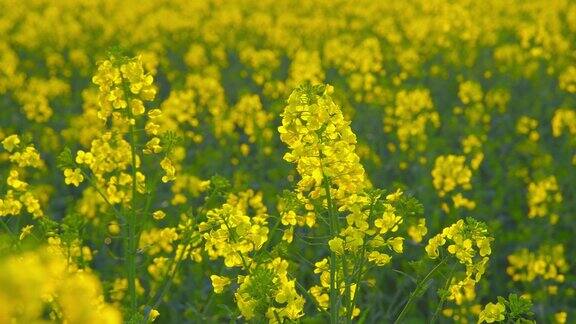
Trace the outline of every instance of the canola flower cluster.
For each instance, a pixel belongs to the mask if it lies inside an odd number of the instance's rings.
[[[301,177],[298,183],[298,191],[313,199],[330,194],[333,198],[338,206],[343,205],[350,195],[361,191],[365,185],[364,169],[359,162],[359,158],[355,151],[356,137],[338,106],[331,99],[329,94],[333,89],[320,86],[304,86],[291,94],[288,100],[288,104],[282,115],[282,125],[278,129],[281,139],[291,151],[284,155],[284,159],[289,162],[296,163],[297,170]],[[328,183],[330,193],[324,192],[324,183]]]
[[[454,258],[465,267],[465,273],[463,279],[452,278],[448,291],[449,291],[448,300],[454,300],[456,304],[461,304],[467,299],[473,299],[475,295],[474,288],[476,284],[480,281],[486,270],[487,263],[492,252],[491,245],[493,238],[489,236],[485,225],[472,219],[466,221],[460,220],[454,224],[446,228],[439,234],[430,238],[425,248],[429,257],[434,259],[440,256],[440,248],[448,244],[446,250],[450,254],[442,258]]]
[[[509,265],[506,271],[513,281],[525,281],[530,282],[539,277],[545,280],[560,283],[564,282],[566,278],[565,274],[568,269],[568,264],[564,254],[564,247],[561,245],[543,246],[535,253],[531,252],[527,249],[522,249],[513,254],[508,257]],[[554,293],[555,287],[550,285],[549,289]]]
[[[554,212],[554,206],[562,202],[562,195],[559,191],[557,181],[553,175],[540,181],[531,183],[529,184],[528,189],[527,197],[529,209],[528,214],[528,218],[543,217],[550,216],[550,223],[557,223],[559,215]]]
[[[268,239],[268,219],[267,208],[263,205],[261,193],[256,193],[251,190],[228,197],[227,202],[220,207],[207,212],[206,216],[207,220],[199,224],[199,230],[202,234],[205,242],[204,246],[210,258],[215,259],[220,257],[224,259],[224,263],[228,268],[237,267],[241,267],[248,268],[252,262],[249,256],[251,252],[258,251]]]
[[[437,157],[432,171],[433,183],[438,193],[439,197],[443,198],[450,194],[452,201],[452,206],[457,209],[461,208],[473,209],[477,206],[475,202],[463,196],[462,192],[472,189],[471,181],[472,175],[472,169],[466,163],[466,157],[457,155],[446,155]],[[442,209],[449,213],[450,207],[448,202],[442,202]]]
[[[200,223],[198,229],[202,234],[204,242],[204,248],[211,259],[223,258],[224,265],[228,268],[240,267],[244,274],[236,274],[236,281],[238,286],[234,294],[238,308],[245,319],[251,320],[258,314],[265,314],[266,318],[272,323],[282,322],[286,319],[295,320],[303,316],[304,298],[297,293],[295,286],[295,280],[290,278],[288,272],[289,262],[280,258],[276,258],[268,262],[259,262],[251,256],[258,252],[268,240],[268,217],[267,210],[262,201],[262,194],[250,190],[236,194],[231,194],[221,207],[210,210],[206,213],[206,221]],[[233,281],[230,277],[219,275],[211,275],[210,279],[215,293],[220,294]]]
[[[394,107],[387,107],[384,122],[384,131],[388,133],[394,132],[397,138],[398,143],[396,146],[393,142],[389,142],[388,146],[389,150],[393,152],[397,150],[397,146],[401,151],[409,151],[409,160],[414,160],[419,152],[425,151],[427,144],[427,128],[438,128],[440,125],[440,117],[437,111],[435,111],[431,96],[428,89],[416,89],[411,91],[401,90],[396,95]],[[406,167],[408,163],[405,162],[399,165],[402,169]],[[425,164],[425,159],[421,159],[420,162]]]
[[[331,98],[332,87],[306,84],[293,91],[283,113],[282,125],[277,129],[290,150],[283,158],[295,164],[301,178],[298,182],[295,195],[299,208],[284,208],[281,223],[287,226],[289,235],[284,238],[292,243],[295,227],[305,225],[321,230],[323,223],[328,225],[328,234],[333,237],[326,243],[332,255],[315,263],[315,271],[320,277],[320,285],[311,286],[310,292],[320,308],[331,311],[349,318],[358,316],[361,310],[354,305],[359,284],[362,279],[362,274],[369,263],[381,267],[391,263],[391,253],[399,254],[403,252],[405,238],[398,232],[399,228],[410,224],[405,213],[398,205],[405,202],[402,190],[385,196],[382,191],[372,190],[364,175],[364,169],[356,152],[356,138],[340,109]],[[418,243],[426,233],[425,219],[421,218],[410,227],[408,234]],[[317,221],[318,215],[325,214],[324,222]],[[343,301],[334,303],[337,294]],[[345,219],[345,224],[341,225],[341,218]]]
[[[10,165],[6,182],[6,192],[0,197],[0,216],[18,216],[23,210],[37,218],[44,216],[41,204],[42,200],[46,200],[46,192],[40,187],[34,186],[27,182],[26,177],[35,169],[44,169],[45,165],[34,145],[32,144],[25,146],[21,145],[21,141],[18,135],[11,135],[2,140],[2,145],[7,154],[4,154],[4,159],[8,161]]]

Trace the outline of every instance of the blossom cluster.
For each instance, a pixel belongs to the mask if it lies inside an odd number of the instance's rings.
[[[448,300],[454,300],[457,304],[461,304],[470,295],[475,296],[474,287],[484,275],[489,257],[492,252],[491,245],[493,238],[488,236],[486,225],[472,219],[468,219],[467,221],[461,220],[446,228],[439,234],[430,238],[425,248],[427,253],[430,258],[435,259],[440,256],[440,248],[448,244],[446,248],[448,255],[443,256],[443,258],[455,258],[459,264],[462,264],[465,268],[464,276],[460,279],[454,277],[448,289],[449,291]]]

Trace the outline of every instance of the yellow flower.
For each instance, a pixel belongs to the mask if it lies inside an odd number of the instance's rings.
[[[115,235],[119,234],[121,229],[119,225],[115,220],[108,225],[108,230],[111,235]]]
[[[148,114],[147,114],[150,119],[155,119],[161,116],[162,115],[162,111],[159,109],[153,109],[149,111]]]
[[[368,261],[373,262],[378,266],[383,266],[389,263],[391,259],[389,255],[375,251],[373,251],[368,254]]]
[[[556,313],[555,312],[554,317],[555,323],[562,324],[566,323],[567,319],[567,313],[563,311],[560,312]]]
[[[79,168],[74,169],[74,170],[68,168],[64,170],[65,182],[68,185],[72,184],[77,187],[78,187],[80,183],[84,180],[84,178]]]
[[[461,242],[456,242],[456,244],[450,245],[448,246],[448,250],[451,254],[455,254],[458,259],[462,261],[468,262],[470,261],[472,257],[474,252],[472,246],[472,241],[469,239],[467,239]]]
[[[432,97],[428,89],[416,89],[414,90],[400,90],[395,97],[395,104],[385,107],[384,130],[387,133],[395,134],[397,139],[398,145],[401,151],[407,151],[412,157],[414,152],[423,151],[427,146],[426,144],[428,140],[427,133],[429,129],[440,127],[440,116],[434,108]],[[396,143],[390,142],[392,150],[396,149]]]
[[[564,132],[572,135],[576,134],[576,110],[573,110],[565,108],[558,108],[555,112],[551,122],[552,129],[554,137],[560,137]]]
[[[295,212],[291,210],[289,212],[283,213],[281,221],[283,225],[296,225],[297,221],[297,217]]]
[[[315,263],[315,268],[314,273],[319,274],[317,273],[321,273],[325,271],[329,271],[329,263],[327,258],[322,259],[322,260]]]
[[[402,253],[403,251],[403,244],[404,238],[400,237],[396,237],[389,240],[388,243],[396,253]]]
[[[143,148],[143,153],[148,154],[158,153],[162,151],[163,148],[162,147],[160,144],[160,140],[158,137],[154,137],[146,143],[144,149]]]
[[[410,226],[408,229],[408,235],[417,243],[421,242],[424,236],[427,234],[428,230],[426,227],[426,219],[424,218],[419,219],[419,220],[417,225]]]
[[[283,232],[282,240],[288,242],[288,243],[292,243],[294,234],[294,228],[295,227],[291,226],[285,229],[284,230],[284,234]]]
[[[9,152],[11,152],[17,147],[20,142],[20,140],[18,136],[16,135],[12,135],[7,137],[2,141],[2,143],[5,149]]]
[[[531,252],[526,249],[522,249],[513,254],[508,256],[509,265],[506,271],[513,281],[519,281],[530,282],[540,278],[548,280],[552,280],[560,283],[565,281],[565,274],[569,269],[567,261],[564,255],[564,246],[561,244],[552,246],[546,245],[541,246],[537,252]]]
[[[89,166],[93,163],[94,159],[94,158],[93,154],[89,152],[85,152],[81,150],[77,152],[76,161],[76,163],[81,164],[86,164]]]
[[[144,104],[143,104],[142,100],[138,99],[131,99],[130,101],[130,105],[134,116],[138,116],[144,114],[145,110]]]
[[[7,184],[16,190],[20,191],[25,190],[29,186],[26,182],[19,180],[20,173],[18,171],[14,170],[10,170],[9,176],[8,176],[7,180]]]
[[[446,156],[440,156],[436,158],[433,170],[432,169],[433,183],[434,187],[436,188],[440,197],[444,197],[448,193],[460,187],[465,190],[470,189],[471,185],[470,183],[472,174],[471,169],[466,164],[465,156],[448,155]]]
[[[158,210],[154,212],[153,213],[152,215],[154,219],[159,220],[163,219],[166,215],[162,210]]]
[[[211,279],[214,290],[215,293],[219,294],[223,292],[223,289],[231,283],[231,281],[229,278],[222,276],[215,275],[211,275],[210,278]]]
[[[10,157],[10,162],[17,163],[19,167],[28,167],[28,166],[36,168],[42,167],[43,163],[38,152],[34,146],[30,145],[24,149],[20,152],[13,153]]]
[[[350,126],[350,122],[346,120],[340,108],[331,98],[329,88],[321,85],[303,85],[292,92],[282,115],[282,124],[278,129],[281,139],[288,147],[290,151],[283,156],[285,160],[295,164],[301,179],[298,183],[298,193],[308,193],[311,198],[317,198],[325,194],[324,179],[329,179],[331,187],[334,191],[333,198],[339,206],[351,194],[359,192],[366,187],[366,179],[363,166],[359,163],[359,157],[356,153],[356,137]]]
[[[550,216],[552,218],[557,205],[561,203],[563,199],[562,193],[559,189],[557,180],[555,176],[549,176],[539,181],[531,182],[528,186],[527,198],[528,206],[528,217],[530,218]]]
[[[339,255],[342,255],[344,252],[344,241],[342,238],[336,237],[328,241],[328,244],[330,248],[330,250]]]
[[[92,79],[93,83],[99,86],[99,101],[100,109],[98,112],[98,117],[105,120],[113,114],[113,109],[125,109],[130,101],[130,108],[133,115],[137,116],[146,112],[142,101],[149,101],[153,100],[156,94],[156,90],[153,84],[153,79],[152,75],[144,73],[141,57],[135,57],[118,67],[119,61],[112,56],[110,60],[106,60],[100,63],[96,74]],[[129,88],[128,94],[123,90],[127,87]]]
[[[491,250],[490,243],[491,239],[486,237],[484,237],[479,239],[476,242],[477,247],[479,248],[479,252],[481,256],[491,255]]]
[[[166,173],[162,178],[162,182],[166,183],[170,181],[172,181],[176,179],[175,175],[176,171],[175,167],[172,161],[172,160],[167,157],[165,157],[160,163],[162,168],[165,172]]]
[[[402,190],[401,189],[397,189],[396,192],[392,193],[393,194],[388,194],[385,199],[390,202],[393,202],[398,200],[403,194]]]
[[[458,208],[463,207],[469,209],[473,209],[476,207],[476,203],[473,201],[463,196],[462,193],[457,193],[452,197],[455,209],[456,208]]]
[[[256,193],[252,190],[248,190],[237,194],[230,194],[226,203],[219,208],[209,210],[206,214],[207,220],[197,225],[204,240],[205,248],[209,256],[213,259],[220,257],[224,258],[224,263],[226,267],[242,267],[251,263],[250,252],[259,250],[268,239],[268,220],[267,207],[262,203],[262,193]]]
[[[34,196],[31,192],[27,192],[20,196],[20,201],[26,206],[26,210],[30,213],[36,218],[40,217],[44,215],[39,202],[38,198]]]
[[[389,231],[396,232],[398,228],[398,224],[402,223],[402,218],[394,213],[394,208],[390,205],[386,205],[387,209],[381,217],[375,220],[374,225],[375,227],[380,229],[380,233],[383,234],[387,233]]]
[[[505,306],[499,303],[488,303],[485,307],[481,312],[479,316],[479,320],[478,323],[484,323],[482,322],[491,323],[498,321],[501,321],[505,319]]]
[[[433,237],[429,240],[428,244],[425,248],[426,251],[429,257],[433,259],[438,257],[439,253],[438,248],[443,245],[444,245],[446,241],[443,236],[439,234]]]
[[[322,309],[327,309],[329,305],[329,296],[326,292],[325,294],[324,291],[322,287],[316,286],[314,286],[310,288],[310,293],[314,298],[318,304]]]
[[[53,317],[51,321],[66,323],[102,323],[111,324],[122,323],[121,311],[104,302],[102,286],[98,278],[92,272],[73,270],[77,266],[65,256],[64,247],[54,245],[50,247],[15,255],[0,259],[0,281],[2,285],[2,304],[0,314],[0,322],[4,323],[17,322],[36,323],[46,321],[46,309],[53,310],[58,309],[57,317]],[[46,302],[50,302],[50,308],[46,307]]]
[[[149,314],[149,320],[150,322],[154,322],[156,318],[160,315],[160,312],[158,310],[154,309],[152,309]]]

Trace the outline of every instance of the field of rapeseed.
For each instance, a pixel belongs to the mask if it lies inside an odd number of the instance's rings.
[[[0,323],[536,323],[576,323],[576,33],[576,2],[569,0],[412,0],[408,1],[184,0],[0,0]]]

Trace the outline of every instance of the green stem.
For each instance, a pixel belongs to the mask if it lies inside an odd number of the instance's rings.
[[[428,273],[421,281],[417,283],[417,285],[415,289],[410,295],[408,300],[402,309],[398,316],[394,322],[395,324],[400,322],[406,314],[407,311],[411,305],[415,300],[420,290],[428,281],[434,272],[445,262],[447,258],[443,258],[435,267],[431,269]]]
[[[137,298],[135,281],[136,279],[136,256],[137,250],[136,233],[137,219],[136,215],[137,201],[137,178],[136,151],[137,141],[133,123],[131,123],[129,132],[131,148],[132,178],[132,189],[131,210],[128,216],[128,230],[127,241],[126,262],[128,282],[128,290],[130,310],[130,314],[133,319],[137,312]],[[133,114],[129,108],[129,118],[133,120]]]
[[[447,280],[446,281],[442,294],[441,299],[435,311],[430,323],[432,324],[435,323],[436,319],[437,319],[439,314],[446,299],[448,287],[452,279],[452,277],[455,267],[455,265],[453,265]]]
[[[276,221],[276,222],[272,228],[269,233],[270,233],[268,240],[266,241],[261,249],[262,253],[266,253],[269,246],[270,245],[274,235],[276,231],[277,231],[281,224],[281,215]]]
[[[355,266],[355,270],[352,276],[356,285],[354,296],[349,302],[348,307],[347,317],[346,321],[349,322],[351,321],[356,302],[359,294],[360,284],[362,277],[362,269],[364,268],[365,260],[366,244],[365,242],[361,249],[360,256],[358,263],[360,264]],[[368,215],[368,223],[372,223],[372,220],[374,208],[380,197],[379,195],[371,204],[370,209]]]
[[[295,281],[296,285],[296,286],[301,293],[307,298],[309,299],[311,303],[315,305],[317,309],[323,313],[328,316],[330,316],[325,309],[321,307],[313,296],[297,281]]]
[[[337,273],[336,265],[337,261],[335,252],[330,250],[330,289],[329,293],[330,297],[330,323],[338,323],[338,292],[336,286],[336,271]],[[330,235],[333,239],[338,233],[338,221],[336,216],[333,211],[333,205],[331,197],[329,179],[324,174],[324,187],[325,187],[329,219],[330,229]]]
[[[188,246],[190,247],[190,251],[193,244],[192,239],[188,239],[183,245],[183,250],[181,255],[177,258],[175,257],[168,266],[168,270],[164,277],[160,286],[161,287],[157,293],[154,297],[154,301],[149,308],[153,309],[157,308],[162,300],[163,296],[165,295],[174,279],[180,267],[183,260],[187,256],[185,252]],[[193,236],[189,233],[188,233],[190,237]]]
[[[146,201],[145,202],[144,207],[145,205],[142,215],[146,216],[147,218],[149,211],[150,213],[150,208],[152,204],[153,198],[154,200],[156,190],[155,190],[157,185],[160,178],[160,171],[157,171],[155,175],[151,184],[150,188],[152,188],[152,191],[147,193]]]
[[[82,171],[83,176],[87,179],[88,179],[89,184],[93,187],[104,201],[113,211],[119,219],[121,218],[122,214],[109,200],[98,185],[95,179],[92,177],[86,172]]]

